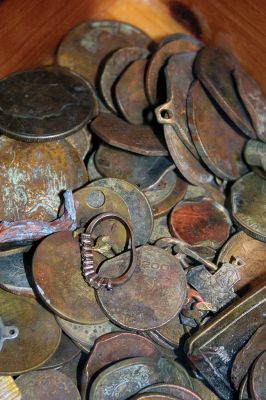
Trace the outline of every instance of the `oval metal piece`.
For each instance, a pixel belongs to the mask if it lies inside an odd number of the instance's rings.
[[[215,103],[211,101],[199,81],[195,81],[190,88],[187,101],[188,119],[189,126],[193,141],[202,159],[209,169],[217,176],[223,179],[234,180],[238,178],[246,172],[247,168],[242,157],[246,139],[237,132],[226,120],[222,115]]]
[[[19,331],[18,337],[5,342],[0,353],[0,375],[17,375],[37,368],[46,362],[55,352],[59,345],[61,337],[61,330],[56,321],[52,313],[48,311],[34,299],[22,296],[17,296],[0,289],[0,307],[2,320],[5,326],[16,326]]]
[[[132,184],[124,180],[112,178],[106,178],[104,179],[100,179],[96,181],[89,184],[88,186],[94,188],[95,186],[100,187],[106,187],[112,190],[120,196],[121,196],[127,205],[133,229],[134,230],[136,246],[144,244],[148,242],[153,228],[153,216],[150,204],[144,193]]]
[[[158,127],[154,127],[150,125],[132,125],[113,114],[109,113],[100,113],[99,115],[90,125],[91,130],[101,139],[108,144],[121,149],[148,156],[167,156],[168,152],[164,144],[164,140],[158,132]]]
[[[109,56],[105,62],[99,83],[100,85],[102,95],[109,109],[115,113],[117,112],[114,93],[114,89],[116,82],[125,69],[133,62],[140,59],[146,59],[150,53],[147,49],[140,47],[131,47],[122,47],[114,52]]]
[[[174,399],[190,400],[208,400],[206,399],[201,399],[196,393],[185,387],[175,385],[171,384],[159,383],[161,384],[156,384],[149,386],[141,391],[141,393],[151,392],[154,393],[160,393],[168,395],[173,396]]]
[[[80,400],[80,396],[79,392],[77,388],[71,380],[64,374],[59,371],[53,370],[48,370],[44,371],[35,371],[27,373],[22,375],[16,379],[16,383],[20,389],[23,399],[28,400],[56,400]]]
[[[114,88],[117,107],[125,119],[131,124],[138,125],[145,123],[151,110],[145,91],[145,81],[144,81],[147,63],[147,60],[140,59],[133,62],[129,65],[117,80]]]
[[[85,166],[74,148],[65,140],[43,143],[27,143],[15,140],[9,139],[1,147],[0,188],[0,220],[7,220],[37,219],[41,220],[50,221],[57,217],[60,204],[60,195],[63,190],[68,189],[75,189],[83,185],[88,181],[88,177]]]
[[[134,46],[147,47],[151,42],[151,38],[137,27],[130,24],[118,21],[104,20],[99,20],[95,21],[87,21],[80,24],[73,28],[63,39],[59,47],[57,54],[57,63],[67,67],[79,73],[96,87],[100,65],[107,55],[116,50],[122,47],[129,46]]]
[[[85,126],[84,128],[83,128],[77,132],[67,137],[66,139],[75,149],[79,155],[79,156],[83,161],[90,149],[91,143],[91,134]]]
[[[262,178],[253,172],[251,172],[238,179],[231,188],[231,197],[232,215],[237,224],[249,235],[257,239],[266,242],[266,220],[265,216],[266,202],[266,181]]]
[[[175,317],[183,305],[186,295],[186,283],[184,271],[176,258],[164,250],[151,246],[147,245],[136,248],[137,256],[137,263],[135,271],[130,280],[126,282],[123,286],[115,288],[111,291],[101,290],[97,290],[97,298],[101,306],[110,319],[123,328],[135,330],[150,330],[155,329],[165,324]],[[99,271],[99,275],[109,276],[116,275],[120,275],[127,267],[129,261],[130,253],[126,252],[110,260],[106,260],[102,265]]]
[[[234,287],[236,291],[241,290],[242,293],[256,287],[259,282],[266,277],[265,265],[266,259],[266,243],[264,243],[251,237],[242,231],[237,233],[230,238],[222,248],[219,254],[217,261],[218,265],[222,263],[229,262],[237,257],[241,258],[245,264],[242,268],[239,269],[240,279],[235,285]]]
[[[266,395],[266,381],[265,377],[266,365],[266,351],[264,351],[258,358],[255,362],[250,373],[250,381],[249,385],[252,396],[255,400],[264,400]]]
[[[1,105],[0,114],[0,131],[10,137],[21,140],[33,142],[56,140],[70,135],[85,126],[98,112],[98,105],[95,93],[90,84],[78,75],[65,68],[58,66],[50,66],[28,71],[15,73],[5,78],[0,81],[0,101]]]
[[[34,254],[32,269],[34,278],[38,292],[47,305],[51,309],[60,316],[71,321],[83,324],[95,324],[105,322],[106,318],[97,303],[93,289],[86,284],[81,273],[81,262],[79,237],[73,238],[72,232],[61,232],[49,236],[40,243]],[[100,264],[105,259],[101,254],[94,252],[94,259],[96,264]]]
[[[204,197],[190,200],[181,201],[173,210],[170,217],[170,229],[173,235],[178,238],[191,245],[202,245],[216,249],[222,246],[229,236],[230,231],[232,224],[227,210],[221,205],[210,198]]]
[[[255,138],[256,136],[246,109],[241,101],[235,88],[235,84],[232,73],[237,68],[241,68],[237,60],[230,54],[224,50],[219,48],[204,47],[199,53],[195,61],[194,67],[194,71],[197,77],[211,95],[224,111],[229,118],[239,127],[239,129],[249,137]]]

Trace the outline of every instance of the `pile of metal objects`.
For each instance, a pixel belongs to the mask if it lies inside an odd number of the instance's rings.
[[[136,27],[117,21],[88,21],[70,30],[59,46],[55,65],[13,74],[0,81],[0,250],[0,398],[31,400],[124,400],[128,399],[181,400],[266,400],[266,100],[257,84],[232,55],[221,49],[205,47],[193,36],[176,33],[156,43]]]

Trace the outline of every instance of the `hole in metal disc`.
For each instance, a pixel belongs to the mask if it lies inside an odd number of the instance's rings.
[[[105,196],[103,192],[99,191],[94,191],[90,193],[89,193],[87,201],[89,205],[90,206],[94,208],[99,208],[103,206],[105,202]]]

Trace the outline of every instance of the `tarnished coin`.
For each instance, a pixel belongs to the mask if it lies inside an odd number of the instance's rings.
[[[97,372],[118,361],[133,357],[149,357],[153,359],[159,359],[160,355],[160,352],[152,341],[137,334],[128,332],[119,332],[117,333],[110,333],[102,336],[97,339],[86,363],[83,371],[82,382],[82,399],[86,399],[86,396],[88,385],[92,378]]]
[[[250,391],[254,400],[264,400],[266,397],[266,351],[264,351],[257,359],[254,364],[250,373],[250,379],[249,383]]]
[[[145,393],[147,394],[139,394],[133,397],[132,396],[132,400],[168,400],[176,400],[177,398],[167,394],[149,393]]]
[[[247,167],[244,162],[242,156],[246,139],[237,132],[226,120],[219,111],[218,107],[209,98],[199,81],[195,81],[190,88],[188,98],[188,120],[190,131],[192,135],[193,141],[202,159],[209,169],[217,176],[223,179],[234,180],[238,178],[247,171]]]
[[[207,90],[228,116],[239,128],[243,133],[252,138],[257,137],[251,123],[249,116],[236,90],[232,72],[237,68],[241,68],[236,59],[230,54],[224,50],[219,48],[204,47],[199,53],[195,61],[194,67],[194,71],[197,77]]]
[[[193,385],[190,377],[186,369],[178,362],[169,358],[161,357],[158,362],[157,365],[160,372],[160,377],[161,377],[160,381],[163,382],[182,386],[191,389],[193,389]]]
[[[35,297],[32,287],[33,287],[33,281],[31,273],[31,262],[30,257],[22,253],[18,253],[13,255],[5,256],[0,256],[0,287],[14,294]]]
[[[21,393],[17,385],[14,380],[15,379],[10,376],[0,376],[0,398],[4,400],[21,400]]]
[[[174,236],[191,245],[205,245],[214,249],[221,247],[222,245],[228,238],[232,224],[228,213],[226,209],[218,203],[207,197],[206,197],[189,200],[184,200],[177,204],[173,210],[170,217],[170,230]]]
[[[241,290],[241,293],[255,287],[266,275],[265,265],[266,259],[266,244],[249,236],[244,232],[238,232],[230,238],[221,250],[217,261],[218,265],[226,262],[230,262],[238,257],[246,264],[239,270],[240,276],[240,280],[235,285],[235,291]]]
[[[80,395],[77,388],[67,376],[58,371],[54,370],[49,370],[45,371],[35,371],[25,374],[24,374],[17,378],[16,382],[21,392],[23,400],[80,400]]]
[[[89,187],[106,187],[111,189],[119,195],[124,200],[127,205],[129,211],[130,219],[132,224],[135,237],[136,246],[144,244],[148,242],[153,228],[153,216],[150,204],[143,192],[141,191],[135,186],[127,181],[113,178],[107,178],[105,179],[100,179],[96,181],[89,184]]]
[[[175,347],[179,347],[180,341],[180,339],[184,336],[185,332],[184,333],[184,328],[180,320],[179,316],[177,316],[163,326],[157,329],[156,332],[160,337],[171,345]]]
[[[69,337],[62,333],[61,340],[58,348],[52,357],[43,365],[38,369],[42,370],[54,368],[58,368],[69,362],[80,354],[80,350]]]
[[[203,45],[203,43],[195,37],[189,34],[187,34],[183,32],[177,32],[166,36],[162,38],[158,44],[158,48],[160,48],[166,44],[173,41],[180,40],[186,40],[193,43],[197,44],[200,47],[204,46]]]
[[[165,101],[161,94],[162,90],[160,78],[160,73],[169,58],[170,57],[175,54],[185,52],[194,52],[199,50],[200,46],[197,42],[193,42],[188,40],[184,40],[185,39],[181,38],[166,43],[162,46],[158,48],[156,52],[152,56],[147,67],[146,80],[146,87],[147,95],[152,105],[153,104],[158,104],[161,100]]]
[[[60,204],[60,196],[63,190],[79,188],[87,182],[88,176],[84,164],[73,147],[65,140],[43,143],[27,143],[10,139],[1,149],[0,182],[0,220],[7,220],[32,219],[39,219],[49,221],[56,218]]]
[[[161,216],[166,215],[178,202],[182,200],[185,194],[187,187],[187,182],[180,178],[175,171],[172,170],[167,173],[164,176],[159,182],[150,189],[144,191],[151,205],[154,217],[157,218]]]
[[[18,335],[12,339],[4,341],[0,354],[0,375],[17,375],[39,367],[47,361],[55,352],[59,345],[61,337],[61,330],[56,321],[53,315],[35,300],[27,297],[15,295],[0,289],[0,315],[3,325],[12,327],[10,335],[15,334],[15,326],[18,330]]]
[[[54,140],[68,136],[82,128],[98,113],[98,106],[96,97],[92,88],[89,83],[79,76],[67,69],[57,66],[50,66],[28,71],[15,73],[5,78],[0,81],[0,128],[1,132],[13,138],[26,141],[47,141]]]
[[[115,147],[139,154],[150,156],[164,156],[169,154],[164,144],[163,135],[159,135],[158,128],[153,127],[150,125],[131,125],[115,115],[110,113],[100,113],[96,119],[89,125],[92,131],[105,142]]]
[[[85,354],[81,353],[70,361],[64,364],[64,365],[57,369],[58,371],[62,373],[70,379],[74,384],[76,386],[80,384],[80,371],[83,366],[84,361],[84,355]]]
[[[130,64],[117,80],[115,87],[115,93],[116,103],[119,110],[125,119],[130,123],[135,125],[139,125],[144,123],[147,119],[150,109],[148,100],[146,96],[145,89],[145,83],[144,81],[146,68],[147,64],[147,60],[140,59],[135,61]]]
[[[109,321],[104,322],[100,324],[92,324],[90,325],[78,324],[62,319],[64,318],[56,317],[58,323],[66,334],[70,337],[77,342],[82,344],[86,346],[87,350],[90,350],[94,344],[95,340],[105,334],[112,332],[117,332],[122,330],[120,328]]]
[[[165,237],[171,237],[171,235],[168,226],[168,218],[166,215],[158,217],[154,220],[154,224],[153,229],[149,242],[150,244],[154,244],[157,240],[162,238]]]
[[[102,175],[106,177],[124,179],[134,184],[144,190],[155,184],[164,175],[166,171],[173,163],[166,157],[159,156],[155,157],[140,155],[129,152],[104,144],[100,144],[95,156],[95,164],[97,169]]]
[[[192,379],[194,390],[200,397],[203,400],[207,399],[210,400],[220,400],[216,394],[201,380],[197,378],[193,378],[192,376]]]
[[[111,212],[120,214],[126,220],[130,222],[130,215],[128,207],[126,203],[121,196],[110,188],[98,186],[92,187],[87,186],[74,192],[73,196],[76,213],[77,222],[78,226],[84,227],[92,218],[104,212]],[[93,233],[93,238],[96,238],[100,236],[105,236],[108,242],[115,252],[120,252],[124,249],[127,242],[127,232],[124,226],[120,222],[110,218],[109,220],[101,222],[95,229]]]
[[[155,112],[159,123],[172,125],[180,139],[196,158],[199,159],[199,157],[192,140],[189,130],[188,125],[186,107],[187,109],[187,99],[189,88],[193,80],[192,67],[196,54],[195,52],[185,52],[176,54],[170,57],[164,70],[166,80],[167,96],[167,102],[156,108]]]
[[[91,132],[90,134],[85,126],[84,128],[83,128],[77,132],[67,137],[66,140],[75,148],[79,155],[83,161],[90,149],[91,141]]]
[[[187,388],[184,387],[171,384],[159,383],[161,384],[156,384],[149,386],[141,391],[141,393],[151,392],[154,393],[160,393],[169,395],[174,396],[175,399],[190,400],[208,400],[206,399],[201,399],[198,395]]]
[[[242,381],[238,391],[239,399],[240,400],[251,400],[251,398],[248,385],[248,380],[249,376],[247,374]]]
[[[116,113],[116,106],[114,92],[114,87],[116,82],[119,77],[128,66],[134,61],[141,59],[145,59],[149,56],[149,51],[142,47],[136,47],[122,47],[114,52],[109,56],[105,62],[102,73],[100,78],[100,82],[101,92],[104,99],[106,103],[111,110]]]
[[[47,305],[57,314],[62,317],[71,321],[82,324],[95,324],[105,322],[106,318],[97,303],[95,298],[94,289],[87,285],[81,273],[81,261],[79,237],[73,237],[72,232],[59,232],[45,238],[39,245],[34,253],[32,270],[38,292]],[[94,252],[94,262],[98,265],[105,259],[99,252]]]
[[[238,179],[231,188],[231,198],[232,214],[237,224],[241,226],[246,233],[254,238],[262,241],[266,241],[266,180],[260,177],[253,172],[251,172]]]
[[[90,178],[90,182],[91,182],[97,179],[103,178],[103,177],[96,168],[95,161],[95,156],[96,152],[94,151],[90,156],[87,165],[87,170]]]
[[[259,168],[261,172],[259,175],[261,175],[264,179],[266,176],[266,143],[256,140],[252,140],[252,139],[247,142],[247,143],[244,150],[244,156],[247,163],[251,166],[255,166],[260,167],[255,169],[256,174]]]
[[[100,304],[108,317],[120,326],[124,328],[135,330],[150,330],[155,329],[165,324],[175,317],[182,307],[186,297],[186,283],[184,271],[176,258],[162,249],[152,246],[146,245],[136,249],[137,254],[136,269],[132,276],[126,283],[119,287],[115,287],[112,291],[98,290],[97,295]],[[129,251],[104,262],[99,271],[99,275],[110,276],[117,276],[122,274],[128,266],[130,258],[130,253]]]
[[[86,21],[73,28],[65,37],[60,44],[57,55],[57,62],[61,65],[65,66],[79,73],[83,76],[97,88],[97,80],[99,76],[99,67],[108,54],[122,47],[129,46],[135,46],[146,47],[150,44],[151,40],[145,33],[138,28],[132,25],[118,21],[99,20],[97,21]]]

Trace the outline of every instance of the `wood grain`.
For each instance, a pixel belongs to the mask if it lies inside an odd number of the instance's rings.
[[[230,50],[238,57],[241,62],[254,76],[266,91],[266,76],[264,72],[266,61],[266,0],[216,0],[107,0],[103,1],[93,0],[31,0],[24,1],[18,0],[9,1],[5,0],[0,3],[0,16],[2,22],[0,28],[0,76],[4,76],[10,72],[52,62],[57,47],[61,39],[69,29],[82,21],[92,18],[120,19],[137,25],[153,37],[157,39],[165,35],[178,31],[191,31],[201,38],[208,44],[217,45]]]

